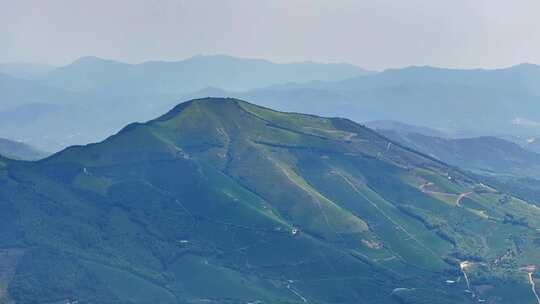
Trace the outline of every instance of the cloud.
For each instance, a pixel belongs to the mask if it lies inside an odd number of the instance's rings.
[[[524,118],[518,117],[517,117],[512,120],[512,124],[514,125],[528,127],[540,127],[540,122]]]

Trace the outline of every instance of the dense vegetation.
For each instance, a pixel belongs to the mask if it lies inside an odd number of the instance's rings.
[[[480,299],[496,303],[536,303],[523,267],[540,262],[540,209],[526,202],[501,193],[440,162],[396,144],[374,132],[348,120],[278,112],[233,99],[200,99],[180,104],[164,116],[144,124],[133,124],[101,143],[70,148],[47,159],[31,163],[0,159],[0,300],[6,303],[54,303],[72,299],[83,303],[473,303]],[[471,286],[465,281],[459,262],[469,261],[463,269]]]

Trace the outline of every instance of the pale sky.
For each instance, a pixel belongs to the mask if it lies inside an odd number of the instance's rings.
[[[242,57],[263,58],[278,62],[306,61],[335,62],[347,62],[371,69],[380,69],[413,65],[428,65],[464,68],[497,68],[525,62],[540,64],[540,0],[247,0],[0,0],[0,62],[24,61],[64,65],[82,56],[90,55],[134,63],[150,60],[177,60],[200,54],[225,54]]]

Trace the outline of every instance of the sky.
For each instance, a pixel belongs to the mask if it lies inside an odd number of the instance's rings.
[[[133,63],[151,60],[178,60],[201,54],[224,54],[241,57],[262,58],[277,62],[317,61],[322,62],[348,62],[368,69],[377,70],[415,65],[427,65],[455,68],[498,68],[525,62],[540,64],[540,0],[280,0],[9,0],[0,0],[0,62],[29,62],[65,65],[82,56],[94,56]]]

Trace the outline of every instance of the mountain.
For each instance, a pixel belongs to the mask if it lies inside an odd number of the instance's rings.
[[[148,121],[150,114],[155,116],[164,112],[165,106],[156,106],[145,104],[142,100],[145,96],[126,97],[106,96],[100,96],[95,99],[93,103],[85,102],[74,104],[30,103],[10,108],[0,112],[0,137],[15,138],[28,143],[41,150],[48,151],[58,151],[72,145],[101,141],[119,130],[125,125],[134,121]],[[157,103],[167,104],[175,98],[164,96],[154,96],[153,100]]]
[[[146,121],[169,109],[171,104],[176,104],[181,96],[212,86],[232,90],[246,90],[289,82],[304,82],[316,79],[329,80],[338,80],[371,73],[355,66],[346,64],[325,64],[308,62],[287,64],[278,64],[263,60],[237,58],[226,56],[197,56],[189,59],[175,62],[153,61],[136,64],[129,64],[92,57],[84,57],[64,67],[49,69],[40,77],[17,78],[17,72],[32,67],[15,64],[0,66],[0,72],[5,71],[13,76],[0,74],[0,116],[8,119],[0,119],[0,136],[20,138],[43,150],[58,151],[70,145],[101,141],[111,134],[115,133],[124,125],[134,121]]]
[[[76,103],[81,100],[80,95],[57,88],[46,86],[31,80],[16,78],[4,74],[0,74],[0,111],[9,109],[31,103],[37,103],[44,102],[56,104],[71,103]]]
[[[389,132],[395,132],[403,135],[416,134],[433,137],[448,138],[448,134],[442,132],[431,128],[421,126],[417,126],[404,123],[398,121],[388,120],[376,120],[374,121],[370,121],[363,123],[367,127],[378,131]]]
[[[15,62],[13,63],[6,63],[0,64],[0,73],[8,75],[16,78],[29,79],[38,79],[44,77],[51,71],[56,68],[53,66],[44,64],[40,64],[19,62]]]
[[[540,169],[540,155],[527,145],[534,145],[534,141],[526,141],[519,138],[509,137],[508,140],[496,137],[449,138],[444,134],[437,134],[436,130],[404,124],[399,122],[376,121],[365,123],[379,133],[394,141],[445,162],[473,172],[478,175],[478,179],[484,180],[501,191],[508,193],[540,206],[540,177],[538,173]]]
[[[520,146],[512,142],[500,138],[487,136],[483,137],[463,138],[444,138],[416,133],[414,129],[378,129],[374,129],[381,134],[401,144],[431,156],[435,158],[450,164],[485,175],[539,176],[538,171],[540,168],[540,154],[527,150]]]
[[[458,70],[427,67],[413,67],[389,70],[378,73],[367,72],[355,66],[311,63],[277,64],[262,60],[242,59],[225,56],[197,56],[186,60],[173,62],[152,61],[139,64],[129,64],[92,57],[82,58],[69,65],[49,71],[45,77],[29,81],[6,76],[0,79],[0,116],[8,116],[13,110],[18,113],[19,120],[11,119],[1,123],[0,137],[15,136],[43,150],[57,151],[70,145],[101,141],[107,136],[116,132],[125,124],[135,121],[145,121],[162,113],[182,100],[209,96],[239,98],[279,110],[348,118],[357,121],[400,121],[410,125],[421,125],[445,134],[449,137],[467,137],[490,136],[509,138],[536,138],[540,132],[539,90],[535,84],[540,83],[540,67],[529,64],[494,70]],[[29,104],[52,105],[58,112],[40,115],[40,124],[27,125],[29,119],[35,112]],[[94,119],[85,119],[81,122],[72,118],[86,112],[94,113]],[[45,131],[46,139],[35,136]],[[523,144],[530,149],[536,149],[533,144]],[[59,127],[47,129],[48,124]],[[64,130],[70,130],[67,139]]]
[[[24,160],[36,160],[44,158],[47,156],[47,153],[38,150],[24,143],[8,140],[9,139],[0,138],[0,155],[13,159]]]
[[[247,90],[290,82],[305,82],[315,80],[326,80],[330,81],[341,80],[357,76],[370,74],[370,72],[349,64],[325,64],[310,62],[283,64],[279,64],[264,60],[238,58],[221,55],[213,56],[196,56],[185,60],[172,62],[158,61],[151,61],[138,64],[129,64],[92,57],[81,58],[67,66],[51,71],[44,82],[49,85],[78,92],[97,92],[112,91],[116,94],[152,93],[157,94],[184,94],[200,90],[206,87],[211,86],[233,91],[242,90]]]
[[[20,162],[0,159],[0,299],[17,303],[55,302],[104,303],[476,303],[479,299],[493,303],[537,303],[528,280],[535,280],[533,265],[540,262],[538,239],[540,210],[526,202],[504,194],[435,159],[413,151],[347,119],[278,112],[234,99],[206,99],[184,102],[162,116],[146,123],[132,123],[101,143],[71,147],[39,162]]]
[[[358,121],[387,120],[395,120],[414,125],[420,125],[439,130],[450,135],[538,135],[540,131],[540,115],[538,110],[540,101],[540,91],[537,86],[540,81],[540,66],[524,64],[508,68],[493,70],[463,70],[428,67],[412,67],[401,69],[393,69],[370,75],[361,76],[341,81],[317,81],[300,84],[286,84],[234,94],[225,95],[249,99],[258,104],[286,111],[304,112],[313,114],[344,117]]]

